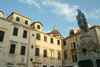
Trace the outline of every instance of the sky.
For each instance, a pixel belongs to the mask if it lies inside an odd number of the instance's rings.
[[[39,21],[44,25],[43,28],[43,32],[47,33],[52,31],[55,23],[55,26],[56,24],[57,29],[60,33],[61,35],[65,37],[68,36],[71,29],[77,30],[79,29],[76,18],[77,14],[77,9],[80,9],[85,15],[87,22],[91,23],[92,26],[96,25],[100,25],[100,0],[0,0],[0,10],[4,12],[3,18],[4,16],[5,18],[9,16],[12,12],[16,12],[22,15],[32,19],[31,23],[36,22],[34,21]]]

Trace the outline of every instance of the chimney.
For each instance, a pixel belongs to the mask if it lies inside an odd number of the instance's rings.
[[[0,12],[0,17],[2,17],[4,13],[1,11]]]

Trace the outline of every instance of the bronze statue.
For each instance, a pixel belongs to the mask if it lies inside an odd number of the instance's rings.
[[[77,8],[78,14],[76,17],[78,24],[78,25],[83,32],[83,34],[87,34],[87,33],[89,30],[86,19],[84,13],[80,13],[82,12],[78,9]]]

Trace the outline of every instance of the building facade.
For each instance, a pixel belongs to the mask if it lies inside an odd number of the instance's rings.
[[[76,65],[77,59],[77,45],[81,44],[80,43],[80,37],[82,33],[80,29],[76,31],[75,30],[71,30],[70,33],[70,35],[65,38],[63,38],[63,37],[58,30],[57,31],[55,24],[52,31],[48,33],[44,33],[42,30],[43,24],[39,21],[37,21],[31,24],[31,19],[15,12],[13,12],[6,18],[3,17],[3,13],[4,12],[0,11],[0,67],[71,67]],[[89,25],[89,33],[93,37],[95,44],[96,42],[99,46],[100,44],[100,26],[92,26],[91,28],[91,24],[87,24]]]
[[[80,41],[80,37],[82,35],[83,32],[81,31],[81,29],[78,30],[76,31],[75,30],[70,30],[69,34],[70,33],[69,36],[67,36],[66,38],[63,39],[63,42],[64,42],[63,50],[62,50],[64,55],[63,57],[63,66],[65,66],[65,67],[73,67],[73,66],[77,65],[77,58],[79,58],[77,57],[77,45],[80,45],[80,43],[81,41]],[[88,23],[89,31],[88,33],[92,36],[93,40],[95,42],[95,44],[99,45],[99,47],[100,47],[100,26],[98,25],[98,26],[91,26],[91,24],[90,23]],[[100,48],[99,49],[100,49]]]

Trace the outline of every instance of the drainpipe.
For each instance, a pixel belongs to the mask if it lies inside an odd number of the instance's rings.
[[[27,67],[28,67],[28,63],[29,55],[29,49],[30,39],[30,35],[31,29],[29,29],[29,35],[28,42],[28,46],[27,57]]]

